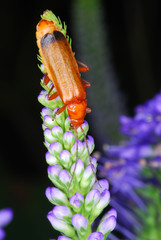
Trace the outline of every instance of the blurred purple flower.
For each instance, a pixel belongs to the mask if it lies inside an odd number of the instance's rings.
[[[6,234],[5,233],[4,229],[3,228],[11,222],[13,217],[13,213],[12,209],[8,208],[0,210],[0,240],[3,240],[4,239]]]
[[[141,173],[142,168],[146,165],[153,167],[161,166],[161,145],[159,144],[161,140],[161,93],[158,93],[153,99],[148,101],[143,105],[136,107],[134,117],[121,116],[120,119],[122,133],[128,136],[128,140],[122,145],[114,146],[104,146],[106,157],[101,157],[100,161],[103,165],[98,166],[100,176],[105,177],[110,180],[111,186],[110,190],[112,198],[110,204],[117,210],[118,216],[118,223],[116,226],[116,230],[120,231],[124,236],[130,240],[136,239],[136,236],[134,232],[134,225],[136,229],[140,229],[140,224],[133,209],[136,205],[143,210],[146,209],[144,201],[135,191],[136,189],[145,187],[147,179],[145,179]],[[116,239],[114,235],[110,233],[109,238],[112,239]]]

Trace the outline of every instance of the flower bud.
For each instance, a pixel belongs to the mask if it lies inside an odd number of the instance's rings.
[[[103,235],[101,232],[94,232],[92,233],[88,236],[88,240],[103,240],[104,236]]]
[[[51,133],[54,138],[55,140],[56,138],[56,141],[63,143],[62,139],[63,137],[63,129],[61,127],[57,126],[53,126],[51,130]]]
[[[56,158],[48,152],[45,154],[46,162],[50,165],[60,164],[58,163],[60,162],[56,159],[58,158]]]
[[[70,208],[66,206],[62,205],[63,206],[55,206],[53,209],[53,213],[56,218],[60,220],[62,220],[68,223],[71,223],[71,219],[73,215],[73,214]]]
[[[90,222],[93,222],[94,220],[103,210],[109,203],[110,199],[110,193],[106,188],[101,194],[100,199],[97,204],[96,204],[94,209],[92,211],[90,218]]]
[[[47,115],[51,116],[53,112],[52,111],[52,110],[46,107],[45,107],[41,110],[41,114],[43,118],[46,114]]]
[[[13,212],[12,209],[8,208],[4,208],[6,209],[1,209],[0,212],[0,228],[4,227],[9,224],[12,220],[13,216]]]
[[[87,230],[88,223],[87,219],[83,216],[80,214],[75,214],[72,218],[72,223],[75,228],[79,233],[79,234],[84,235],[86,228]]]
[[[95,172],[94,165],[90,166],[92,165],[88,165],[85,170],[83,174],[82,181],[81,179],[80,186],[83,188],[85,188],[89,186],[92,180],[93,177],[94,179],[93,171],[92,170],[92,166]]]
[[[56,218],[53,213],[53,211],[50,211],[47,216],[48,219],[53,227],[57,230],[65,234],[66,236],[71,238],[74,237],[75,233],[75,232],[72,226],[64,221],[61,220]]]
[[[107,180],[108,179],[102,179],[100,180],[94,184],[92,188],[94,189],[98,189],[101,193],[102,192],[106,189],[108,190],[109,188],[109,184]],[[99,185],[98,183],[99,181]]]
[[[112,208],[102,217],[101,222],[110,217],[113,216],[116,218],[117,218],[117,213],[115,209],[113,208]]]
[[[64,123],[65,119],[64,112],[63,112],[59,114],[58,113],[55,117],[55,120],[57,124],[58,125],[64,127]],[[59,109],[59,107],[56,107],[53,112],[54,112],[54,116],[55,114]],[[57,103],[56,106],[58,106]]]
[[[48,172],[48,176],[51,181],[58,187],[62,189],[62,187],[61,183],[59,179],[59,173],[62,169],[62,168],[59,164],[55,164],[57,165],[49,166],[47,170]]]
[[[0,240],[3,240],[4,239],[6,235],[5,231],[1,228],[0,229]]]
[[[85,134],[86,135],[89,129],[89,126],[87,121],[85,119],[84,122],[81,127],[82,127]],[[79,141],[80,139],[82,141],[84,138],[84,136],[80,127],[77,129]]]
[[[97,231],[102,232],[105,236],[105,234],[109,234],[112,230],[113,231],[116,225],[116,220],[115,216],[110,216],[110,217],[106,219],[100,223],[97,229]]]
[[[48,128],[47,127],[44,131],[44,136],[46,141],[51,144],[51,143],[56,142],[56,138],[53,137],[51,133],[51,130]]]
[[[92,208],[94,208],[96,204],[97,204],[100,199],[100,194],[99,190],[95,189],[94,189],[90,191],[87,195],[85,199],[85,210],[88,212],[90,212]]]
[[[45,195],[46,193],[46,196],[51,203],[57,205],[64,205],[68,206],[69,204],[66,194],[57,188],[53,187],[48,187],[46,190]]]
[[[63,149],[63,147],[61,143],[57,142],[54,142],[50,144],[49,148],[49,152],[59,160],[59,157],[60,153]]]
[[[65,132],[70,130],[70,118],[68,116],[65,121]]]
[[[79,193],[75,193],[74,195],[70,197],[69,201],[70,205],[73,209],[74,211],[78,213],[79,212],[81,211],[84,201],[84,199],[83,195]]]
[[[45,115],[43,119],[44,123],[47,127],[51,129],[54,125],[56,125],[55,119],[54,121],[51,115]]]
[[[61,183],[62,187],[66,188],[64,189],[67,190],[67,186],[68,187],[71,180],[71,177],[68,171],[64,169],[60,171],[59,174],[59,179]]]
[[[71,174],[73,174],[74,168],[75,170],[75,174],[74,176],[76,177],[78,182],[81,180],[84,172],[84,165],[81,159],[80,158],[77,160],[78,161],[74,163],[71,168]],[[75,164],[76,166],[76,170],[75,168]]]
[[[38,97],[38,101],[44,106],[46,106],[46,101],[45,97],[47,93],[47,92],[48,91],[42,90],[39,95]]]
[[[75,142],[75,135],[71,132],[68,131],[64,133],[63,138],[64,148],[69,151],[70,151]]]
[[[79,157],[83,160],[81,157],[81,156],[84,151],[84,147],[83,143],[79,140],[78,141],[78,157]],[[71,154],[73,158],[74,161],[76,161],[76,157],[77,153],[76,154],[77,148],[77,143],[76,140],[72,148],[71,149]]]
[[[60,157],[60,161],[62,166],[63,164],[64,168],[69,169],[70,168],[72,164],[72,160],[71,153],[69,151],[65,150],[63,150],[62,152],[61,150]]]

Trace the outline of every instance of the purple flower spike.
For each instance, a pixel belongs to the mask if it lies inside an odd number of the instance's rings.
[[[61,220],[65,220],[68,216],[68,218],[72,218],[73,213],[72,213],[71,209],[66,206],[62,205],[64,206],[55,206],[53,209],[53,213],[56,218]]]
[[[103,192],[106,188],[108,191],[109,187],[109,184],[107,180],[108,179],[102,179],[100,180],[93,185],[93,189],[97,189],[101,192]],[[99,185],[100,183],[101,187],[101,189]],[[99,184],[98,183],[99,182]]]
[[[102,233],[100,232],[94,232],[90,234],[88,238],[88,240],[103,240],[103,236],[104,237]]]
[[[86,218],[80,214],[75,214],[72,218],[72,222],[73,226],[78,230],[76,231],[82,231],[82,228],[86,230],[88,225],[88,222]]]
[[[110,217],[101,222],[100,225],[99,225],[97,230],[103,233],[104,235],[109,232],[113,231],[116,225],[116,218],[114,216],[110,216]]]
[[[59,236],[57,240],[72,240],[72,239],[65,236]]]
[[[12,220],[13,216],[13,212],[12,209],[8,208],[9,209],[4,209],[0,210],[0,228],[4,227],[9,224]]]

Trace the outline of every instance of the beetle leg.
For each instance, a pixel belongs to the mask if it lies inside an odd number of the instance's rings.
[[[91,109],[87,107],[86,109],[86,113],[90,113],[92,110]]]
[[[51,95],[50,94],[54,87],[55,86],[52,86],[48,94],[48,100],[52,100],[56,98],[57,96],[58,98],[58,96],[57,92],[56,92]]]
[[[83,79],[81,79],[84,84],[83,85],[83,86],[85,89],[90,87],[91,85],[89,82]]]
[[[80,65],[82,65],[80,66],[82,67],[78,66],[79,72],[85,72],[89,71],[89,67],[83,63],[79,61],[76,62]]]
[[[58,115],[63,112],[66,108],[66,105],[63,106],[59,109],[58,110],[56,113]]]
[[[45,74],[43,82],[44,85],[47,85],[48,84],[50,80],[47,74]]]
[[[66,105],[63,106],[56,111],[52,119],[54,122],[54,120],[56,116],[57,115],[58,115],[64,111],[66,107]]]

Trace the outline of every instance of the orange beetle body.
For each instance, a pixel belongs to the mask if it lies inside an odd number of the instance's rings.
[[[53,95],[49,96],[49,99],[53,99],[58,96],[63,100],[64,106],[58,110],[57,114],[61,113],[67,106],[67,109],[71,123],[72,128],[76,128],[82,125],[84,121],[85,114],[91,111],[87,106],[86,93],[85,88],[89,88],[90,84],[80,78],[80,72],[88,71],[88,67],[82,63],[83,67],[79,67],[74,56],[71,48],[67,40],[55,23],[52,21],[45,20],[41,20],[38,24],[36,33],[37,43],[42,61],[45,67],[48,77],[53,83],[56,91]],[[85,84],[83,84],[83,80],[85,82]]]

